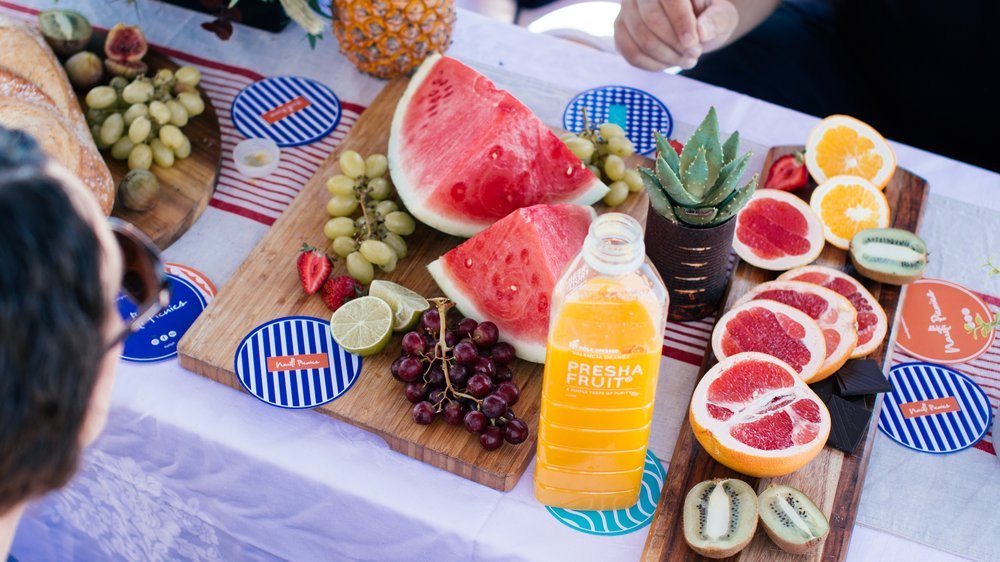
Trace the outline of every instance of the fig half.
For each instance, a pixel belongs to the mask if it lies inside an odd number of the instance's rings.
[[[123,23],[118,23],[109,30],[105,43],[105,53],[107,58],[119,62],[127,62],[132,63],[139,62],[146,54],[148,46],[146,39],[140,27],[136,26],[128,26]]]
[[[829,532],[829,522],[816,505],[801,491],[787,485],[771,485],[759,495],[760,513],[760,521],[773,542],[784,551],[794,554],[801,554],[809,552],[817,548]]]
[[[718,559],[732,556],[747,546],[751,540],[756,530],[758,518],[758,500],[755,491],[744,481],[733,479],[716,479],[699,483],[690,490],[685,500],[683,511],[683,526],[685,540],[691,549],[702,556]]]
[[[58,54],[64,57],[73,55],[83,50],[92,36],[92,27],[86,17],[79,13],[71,10],[54,9],[40,12],[38,16],[39,30],[51,48]]]
[[[915,234],[905,230],[893,228],[874,228],[861,231],[852,238],[850,246],[850,254],[852,262],[859,273],[873,280],[889,284],[900,285],[912,282],[922,276],[928,262],[928,255],[926,243]]]

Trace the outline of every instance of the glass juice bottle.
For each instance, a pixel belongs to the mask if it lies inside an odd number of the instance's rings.
[[[542,503],[550,506],[589,510],[627,509],[638,501],[659,371],[668,297],[661,278],[645,256],[642,227],[632,217],[615,212],[598,217],[591,225],[582,250],[570,264],[554,289],[544,375],[535,472],[535,497]]]

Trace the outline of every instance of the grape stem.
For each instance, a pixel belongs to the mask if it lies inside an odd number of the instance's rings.
[[[367,231],[367,235],[366,239],[372,239],[373,237],[371,222],[370,218],[368,217],[366,201],[367,194],[367,190],[365,186],[362,186],[359,196],[360,205],[363,217],[364,217]]]
[[[446,398],[449,392],[456,397],[466,398],[475,401],[478,406],[482,401],[468,394],[460,392],[453,387],[451,382],[449,370],[449,363],[447,359],[447,352],[452,350],[446,345],[447,315],[447,311],[451,308],[455,306],[453,302],[445,298],[438,297],[429,299],[437,308],[439,315],[439,336],[438,341],[435,345],[435,358],[440,357],[446,385],[444,394]]]

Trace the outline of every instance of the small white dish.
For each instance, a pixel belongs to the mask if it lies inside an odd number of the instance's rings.
[[[280,162],[280,149],[273,140],[264,138],[251,138],[241,142],[233,149],[233,157],[235,165],[240,173],[251,178],[259,178],[267,176],[276,170]]]

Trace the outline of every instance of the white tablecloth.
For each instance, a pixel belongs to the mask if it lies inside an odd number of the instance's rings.
[[[616,537],[598,537],[576,532],[555,521],[532,497],[532,466],[511,493],[494,491],[391,451],[381,439],[315,412],[279,410],[182,369],[175,360],[152,365],[121,364],[107,432],[87,454],[81,472],[66,490],[49,495],[30,508],[15,539],[13,554],[21,560],[344,560],[634,560],[639,558],[648,530]],[[665,101],[680,123],[696,123],[712,104],[718,107],[722,129],[737,130],[759,146],[800,143],[817,119],[680,77],[639,71],[614,57],[462,12],[449,53],[483,69],[519,95],[549,123],[560,123],[566,93],[606,84],[627,84],[649,91]],[[338,53],[331,37],[312,50],[297,27],[273,36],[240,26],[227,44],[199,29],[207,17],[146,0],[136,3],[60,0],[59,7],[79,9],[104,28],[120,20],[141,24],[152,42],[271,75],[301,75],[328,83],[341,99],[367,106],[383,84],[356,71]],[[167,259],[200,269],[221,288],[267,229],[263,224],[211,207],[192,230],[165,252]],[[929,180],[933,193],[996,210],[1000,208],[1000,183],[997,175],[902,145],[895,145],[900,164]],[[687,397],[678,395],[691,386],[692,366],[665,359],[657,408],[661,427],[650,447],[667,464]],[[949,555],[887,533],[857,526],[851,540],[849,560],[945,560]],[[971,279],[971,287],[998,295],[1000,287]],[[51,8],[49,0],[18,0],[37,9]],[[988,237],[982,244],[983,256],[991,250]]]

